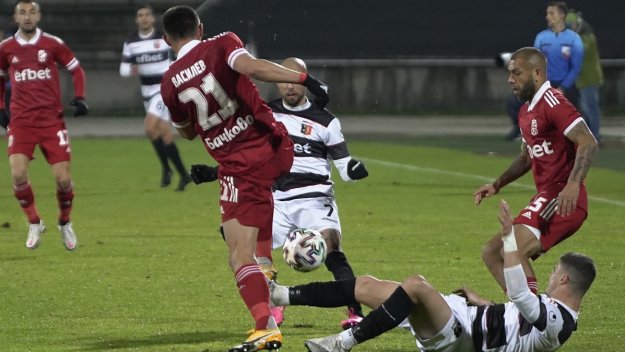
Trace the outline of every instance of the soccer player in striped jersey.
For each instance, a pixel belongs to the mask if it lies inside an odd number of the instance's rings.
[[[508,289],[509,301],[504,304],[494,304],[467,288],[460,289],[449,295],[440,294],[422,275],[414,275],[401,282],[379,280],[370,276],[360,276],[355,279],[320,283],[316,282],[305,285],[290,287],[270,283],[272,305],[305,305],[323,307],[336,307],[358,301],[374,309],[356,326],[337,335],[307,340],[304,344],[310,352],[348,352],[355,346],[398,326],[408,329],[416,339],[417,348],[421,351],[436,352],[465,352],[482,351],[505,352],[530,352],[553,351],[561,347],[577,328],[578,315],[583,298],[596,277],[596,268],[591,258],[579,253],[567,253],[561,256],[552,271],[546,293],[537,296],[530,291],[522,265],[523,256],[520,252],[508,205],[502,199],[498,216],[502,227],[497,236],[502,243],[504,278]]]
[[[172,171],[169,165],[170,160],[181,176],[176,191],[183,191],[190,181],[174,140],[171,128],[170,114],[162,99],[160,91],[160,84],[163,73],[168,70],[171,59],[171,49],[163,39],[162,32],[155,27],[155,20],[152,7],[146,4],[142,4],[137,8],[135,21],[137,25],[137,31],[132,32],[124,42],[122,54],[122,60],[119,71],[122,77],[139,76],[146,114],[144,122],[145,131],[154,148],[162,167],[161,187],[167,187],[171,182]]]
[[[23,0],[16,3],[14,17],[19,29],[16,34],[0,43],[0,121],[8,121],[8,115],[4,106],[5,80],[10,76],[12,91],[10,108],[11,118],[8,124],[8,153],[15,196],[27,217],[29,224],[29,231],[26,243],[27,248],[34,249],[40,244],[41,234],[45,231],[45,227],[36,208],[34,193],[28,178],[28,166],[34,155],[34,149],[38,145],[51,168],[56,182],[56,195],[60,212],[58,219],[58,226],[66,250],[74,250],[78,243],[70,218],[74,197],[73,184],[70,172],[70,143],[64,121],[57,64],[67,69],[72,74],[74,89],[74,98],[70,104],[75,106],[74,117],[87,114],[88,108],[85,102],[85,74],[79,62],[66,44],[59,38],[43,31],[37,27],[41,17],[40,6],[36,1]]]
[[[518,50],[513,54],[508,65],[509,75],[508,81],[515,95],[524,102],[518,116],[522,139],[521,152],[510,165],[493,183],[481,186],[473,193],[475,205],[479,205],[484,198],[494,196],[505,186],[532,170],[537,192],[528,204],[514,220],[514,225],[524,270],[531,290],[537,293],[538,287],[535,275],[529,260],[537,258],[551,248],[575,233],[582,225],[588,215],[588,202],[584,181],[598,146],[597,142],[581,115],[559,90],[552,87],[547,79],[547,61],[544,54],[536,48],[526,47]],[[494,236],[483,249],[482,258],[491,273],[502,288],[506,289],[503,270],[502,246],[499,236]]]

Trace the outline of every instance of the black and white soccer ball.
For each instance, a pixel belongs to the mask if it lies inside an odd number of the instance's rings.
[[[310,229],[297,229],[288,234],[283,247],[283,257],[288,265],[297,271],[304,272],[309,272],[315,270],[323,264],[327,255],[327,249],[325,241],[323,237],[318,231]]]

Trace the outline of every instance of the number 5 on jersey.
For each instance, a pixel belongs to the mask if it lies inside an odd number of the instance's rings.
[[[197,120],[203,131],[205,131],[220,124],[227,119],[234,115],[238,107],[237,102],[229,98],[219,83],[215,78],[211,72],[204,77],[200,86],[201,90],[195,87],[188,88],[178,94],[179,100],[184,103],[193,102],[196,106],[197,116]],[[207,99],[207,95],[212,95],[221,108],[209,115],[209,104]]]

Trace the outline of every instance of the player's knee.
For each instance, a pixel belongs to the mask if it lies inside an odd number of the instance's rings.
[[[376,289],[375,288],[376,284],[380,281],[378,279],[370,275],[361,275],[363,276],[358,276],[356,279],[356,286],[355,288],[356,292],[356,296],[358,296],[358,292],[371,292]]]
[[[483,246],[481,254],[481,257],[484,263],[488,265],[498,260],[501,260],[501,248],[494,246],[493,246],[491,242],[489,242]]]
[[[71,185],[71,178],[68,173],[65,175],[57,175],[55,178],[56,183],[58,189],[64,190],[70,187]]]
[[[26,168],[12,168],[11,170],[11,174],[13,181],[14,185],[19,185],[23,184],[28,181],[27,176],[27,172]]]
[[[409,277],[403,281],[401,285],[409,296],[410,296],[413,301],[417,301],[419,296],[426,292],[433,290],[433,287],[429,283],[426,278],[418,274]]]
[[[321,232],[321,233],[325,240],[328,250],[328,252],[335,251],[340,249],[340,238],[341,238],[340,234],[337,230],[333,229],[326,229],[322,231]]]

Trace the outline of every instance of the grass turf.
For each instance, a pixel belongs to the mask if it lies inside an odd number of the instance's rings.
[[[227,250],[218,232],[219,216],[217,184],[190,185],[186,192],[174,192],[172,187],[159,189],[159,165],[146,139],[73,139],[73,173],[76,191],[73,220],[80,243],[76,252],[65,252],[55,225],[57,213],[54,185],[48,166],[39,153],[31,166],[30,174],[39,209],[48,229],[39,248],[31,252],[24,247],[27,229],[24,218],[12,194],[6,158],[0,166],[0,225],[0,281],[0,351],[224,351],[243,340],[253,323],[237,293],[232,274],[227,267]],[[505,298],[480,261],[480,247],[498,228],[496,198],[478,207],[473,206],[471,193],[479,185],[498,175],[509,163],[516,148],[506,144],[488,148],[490,155],[467,145],[417,137],[413,140],[378,141],[354,140],[349,145],[353,155],[366,161],[371,177],[353,185],[337,181],[337,196],[344,234],[343,247],[356,273],[398,280],[414,273],[421,273],[444,293],[466,284],[498,302]],[[545,287],[550,270],[560,254],[574,249],[594,257],[598,267],[598,278],[584,302],[577,331],[562,351],[617,351],[625,332],[625,298],[620,295],[625,270],[623,225],[625,217],[625,185],[622,171],[592,168],[587,182],[590,196],[590,216],[581,230],[535,263],[541,289]],[[302,351],[304,339],[336,333],[343,314],[341,310],[290,306],[286,311],[284,351]],[[362,351],[415,351],[414,341],[406,332],[394,330],[355,349]],[[324,268],[308,274],[297,273],[284,265],[279,252],[274,252],[282,283],[290,285],[332,278]],[[530,178],[526,176],[500,193],[516,211],[525,206],[533,193]],[[212,163],[199,142],[178,141],[185,163]]]

